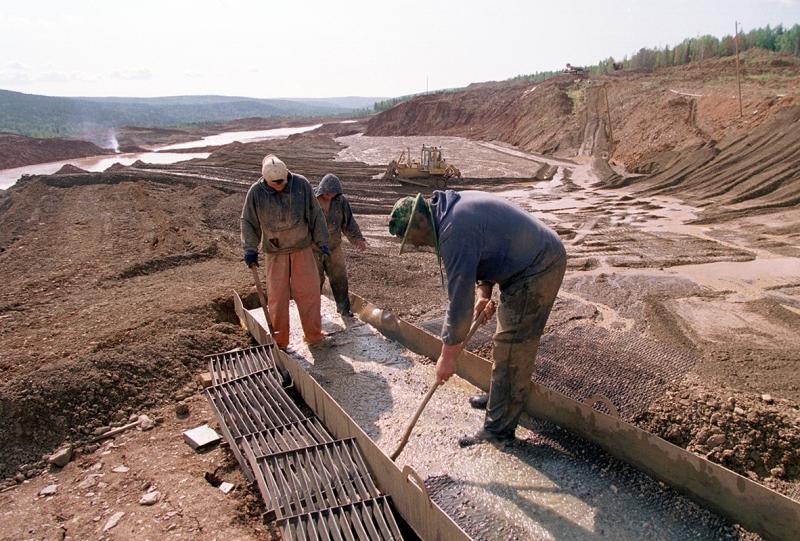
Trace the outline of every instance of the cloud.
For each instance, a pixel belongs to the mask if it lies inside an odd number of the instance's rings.
[[[67,82],[79,78],[74,74],[54,71],[50,71],[42,74],[35,78],[36,82],[53,83],[58,83]]]
[[[33,79],[28,74],[20,70],[8,69],[0,70],[0,85],[7,86],[12,86],[30,83]]]
[[[119,70],[113,71],[110,75],[111,78],[133,81],[136,80],[151,80],[153,77],[149,69],[145,68],[139,68],[141,69],[125,70]]]

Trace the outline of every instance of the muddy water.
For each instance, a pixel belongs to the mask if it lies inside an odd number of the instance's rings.
[[[287,137],[294,134],[310,131],[318,128],[323,124],[315,124],[315,125],[287,128],[279,128],[264,130],[260,130],[229,132],[222,133],[205,137],[201,139],[182,143],[164,146],[159,148],[160,151],[164,151],[196,148],[200,147],[225,145],[235,142],[247,143],[261,141],[268,139]]]
[[[306,132],[318,128],[321,124],[289,128],[280,128],[265,130],[226,132],[205,137],[201,139],[184,143],[156,147],[151,151],[140,153],[130,153],[79,158],[33,165],[10,169],[0,170],[0,189],[6,189],[13,185],[22,175],[45,175],[54,173],[67,164],[71,164],[87,171],[95,172],[103,171],[115,163],[120,163],[127,166],[139,160],[151,164],[171,164],[192,159],[205,159],[211,154],[207,152],[181,153],[169,152],[171,150],[198,148],[223,145],[238,141],[243,142],[251,142],[269,139],[287,137],[293,134]]]
[[[614,539],[715,539],[725,525],[716,517],[613,460],[594,448],[562,445],[526,417],[517,433],[520,443],[500,448],[486,444],[466,449],[458,448],[457,437],[476,431],[482,425],[483,413],[467,407],[467,398],[478,390],[456,377],[435,393],[397,463],[410,465],[425,479],[434,499],[476,539],[592,539],[603,536]],[[357,320],[344,322],[336,313],[334,303],[323,297],[323,329],[332,334],[333,348],[311,351],[305,346],[296,309],[292,306],[291,356],[309,372],[388,455],[393,451],[407,422],[433,380],[433,364],[380,335],[375,329]],[[253,315],[260,319],[261,310],[253,310]]]

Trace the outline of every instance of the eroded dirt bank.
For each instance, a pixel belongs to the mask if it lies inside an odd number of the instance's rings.
[[[114,152],[86,141],[53,138],[49,139],[32,138],[8,133],[0,133],[0,169],[15,168],[33,164],[90,156],[100,155]]]
[[[250,276],[240,259],[238,218],[246,189],[257,177],[262,155],[274,151],[315,184],[327,171],[339,174],[371,247],[364,254],[346,248],[352,287],[370,301],[424,325],[437,325],[446,302],[433,256],[398,256],[398,242],[388,236],[386,215],[396,199],[416,190],[372,177],[382,172],[381,161],[420,139],[344,137],[339,143],[322,134],[305,134],[284,140],[222,147],[208,159],[169,166],[133,166],[103,173],[61,175],[27,180],[0,196],[0,273],[6,282],[0,294],[0,378],[0,431],[11,436],[0,441],[0,472],[9,486],[42,469],[41,456],[69,439],[85,454],[96,450],[89,442],[95,429],[123,421],[143,408],[182,400],[193,374],[202,369],[202,355],[250,343],[232,319],[230,291],[251,292]],[[633,195],[628,191],[595,189],[588,165],[529,155],[499,143],[477,143],[455,138],[445,141],[448,157],[469,174],[452,187],[491,190],[520,203],[553,226],[567,245],[570,269],[542,346],[537,378],[578,398],[601,391],[619,406],[621,414],[669,439],[797,498],[800,379],[798,375],[798,272],[797,209],[706,224],[695,224],[699,209],[666,195]],[[534,182],[531,177],[541,163],[549,161],[560,167],[552,182]],[[476,349],[487,353],[488,330],[476,342]],[[44,499],[29,504],[49,514]]]

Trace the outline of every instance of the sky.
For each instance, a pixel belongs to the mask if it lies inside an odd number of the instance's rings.
[[[588,0],[584,1],[464,0],[451,1],[309,0],[158,0],[118,1],[60,0],[2,0],[0,11],[0,89],[59,96],[154,96],[213,94],[259,97],[395,96],[562,68],[568,62],[577,65],[593,64],[609,55],[619,59],[644,47],[673,45],[688,37],[733,34],[736,19],[745,30],[768,25],[800,23],[800,0]]]

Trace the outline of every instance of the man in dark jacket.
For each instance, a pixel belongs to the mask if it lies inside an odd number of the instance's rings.
[[[262,177],[248,190],[241,216],[241,235],[244,251],[244,260],[248,266],[258,265],[258,248],[260,243],[265,253],[269,312],[275,334],[274,339],[279,347],[285,349],[289,342],[289,305],[290,295],[296,302],[306,340],[310,346],[328,345],[321,328],[320,291],[316,262],[312,249],[312,244],[323,254],[330,255],[325,217],[313,193],[313,189],[305,177],[289,172],[285,164],[274,155],[267,155],[262,162]]]
[[[349,288],[344,253],[341,247],[343,233],[358,250],[362,251],[366,249],[366,242],[354,217],[348,200],[343,193],[340,180],[336,175],[326,173],[314,192],[325,215],[329,236],[330,256],[324,256],[320,251],[315,250],[319,272],[320,284],[321,288],[327,274],[338,312],[345,317],[352,317],[349,295]]]
[[[442,331],[443,348],[436,366],[437,383],[448,381],[456,369],[457,358],[472,321],[490,302],[494,285],[500,286],[500,301],[497,310],[497,328],[493,340],[493,369],[483,429],[473,436],[462,437],[458,442],[463,446],[482,442],[512,440],[526,401],[539,342],[566,270],[566,253],[558,235],[540,221],[506,200],[483,192],[435,191],[429,203],[420,195],[399,200],[395,205],[390,216],[390,233],[403,238],[401,253],[410,246],[432,247],[441,258],[446,273],[449,303]]]

